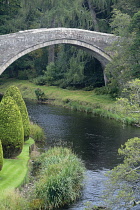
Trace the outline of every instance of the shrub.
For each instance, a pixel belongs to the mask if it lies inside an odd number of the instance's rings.
[[[3,98],[0,104],[0,138],[2,142],[3,149],[3,153],[4,157],[8,158],[17,156],[22,151],[24,140],[24,133],[22,119],[20,111],[18,106],[12,97],[8,96],[7,97],[3,97]]]
[[[95,88],[95,93],[98,95],[102,95],[109,94],[112,98],[116,98],[119,94],[120,89],[117,87],[119,86],[115,80],[112,80],[111,83],[110,82],[107,86],[99,87],[100,88]]]
[[[3,151],[1,141],[0,139],[0,170],[2,170],[3,164]]]
[[[16,102],[18,106],[21,113],[23,123],[24,133],[24,140],[25,140],[29,139],[30,129],[30,123],[28,114],[26,106],[21,94],[19,89],[15,86],[10,86],[7,90],[5,94],[4,93],[4,97],[9,96],[11,96]]]
[[[38,101],[45,101],[47,99],[45,95],[45,94],[41,89],[37,88],[35,91],[36,96]]]
[[[33,83],[37,85],[45,85],[47,82],[46,76],[42,75],[39,76],[33,79]]]
[[[35,167],[38,165],[41,169],[39,179],[40,180],[36,182],[34,192],[34,196],[32,200],[31,204],[34,208],[38,208],[38,206],[35,206],[36,204],[40,206],[40,209],[55,209],[70,203],[74,201],[79,197],[81,193],[79,192],[81,191],[84,172],[84,168],[83,164],[80,159],[77,158],[69,149],[61,147],[56,147],[51,149],[47,152],[43,154],[35,161],[34,162]]]
[[[31,121],[30,126],[30,137],[32,137],[36,143],[37,142],[44,141],[45,137],[45,136],[44,132],[42,128],[36,124],[33,124]]]

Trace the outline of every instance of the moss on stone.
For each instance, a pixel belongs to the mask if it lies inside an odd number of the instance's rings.
[[[11,96],[16,102],[18,106],[21,113],[23,123],[24,133],[24,140],[25,140],[29,139],[30,131],[30,123],[28,114],[27,110],[26,105],[23,99],[19,89],[17,88],[19,87],[17,87],[13,85],[14,86],[11,86],[9,87],[4,95],[4,97],[9,96]]]
[[[15,157],[21,153],[23,147],[24,139],[24,132],[21,114],[19,108],[17,104],[13,99],[12,97],[8,96],[7,97],[3,97],[3,98],[0,104],[0,138],[2,143],[3,151],[3,156],[6,158],[11,158]]]

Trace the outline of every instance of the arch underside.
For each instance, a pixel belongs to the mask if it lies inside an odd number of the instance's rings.
[[[2,66],[0,70],[0,74],[2,74],[8,66],[9,66],[15,61],[21,57],[35,50],[45,47],[58,44],[69,44],[77,46],[81,46],[80,47],[85,49],[91,52],[93,56],[94,57],[98,60],[99,60],[103,67],[105,67],[108,62],[111,61],[111,57],[104,52],[100,49],[97,47],[86,43],[81,41],[73,40],[64,39],[62,40],[54,40],[42,43],[37,45],[31,46],[31,47],[27,49],[22,51],[22,48],[19,52],[19,53],[10,59]]]

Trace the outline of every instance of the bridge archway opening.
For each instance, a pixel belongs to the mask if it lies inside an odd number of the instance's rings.
[[[92,53],[93,57],[94,57],[101,62],[102,66],[105,67],[108,62],[112,60],[111,59],[109,55],[108,55],[100,49],[96,47],[95,47],[83,42],[75,40],[71,40],[66,39],[62,40],[56,40],[35,45],[34,46],[22,51],[15,56],[14,56],[7,62],[6,63],[1,69],[1,73],[9,66],[15,61],[19,58],[35,50],[45,47],[58,44],[69,44],[81,47],[82,48],[83,48]]]
[[[93,60],[95,57],[95,60],[93,61],[91,60],[90,64],[88,65],[95,65],[96,62],[96,66],[99,65],[100,71],[101,73],[101,70],[103,73],[103,69],[106,64],[107,62],[108,64],[108,60],[104,58],[105,54],[106,53],[100,52],[102,51],[94,47],[89,47],[86,43],[86,45],[81,42],[77,42],[77,40],[74,44],[73,40],[54,40],[56,41],[47,42],[40,45],[40,44],[28,49],[28,50],[23,51],[16,56],[11,59],[7,64],[7,67],[10,71],[11,64],[15,63],[18,60],[24,56],[38,49],[39,49],[51,46],[51,45],[55,45],[64,44],[74,46],[79,49],[86,51],[92,58]],[[86,69],[88,68],[86,64]],[[106,55],[106,56],[110,57],[107,55]],[[102,70],[100,69],[102,68]],[[90,48],[92,49],[89,49]],[[102,76],[103,78],[103,75]]]

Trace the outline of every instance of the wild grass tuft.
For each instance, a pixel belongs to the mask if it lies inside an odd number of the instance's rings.
[[[31,122],[30,125],[30,137],[34,139],[35,142],[40,142],[44,141],[45,137],[45,135],[43,129],[38,125]]]
[[[3,210],[28,210],[29,208],[29,204],[28,202],[18,190],[14,191],[14,190],[12,191],[8,191],[5,195],[4,197],[0,197],[0,209]]]
[[[34,163],[35,165],[39,165],[41,169],[39,179],[36,183],[35,186],[34,192],[34,196],[31,203],[32,207],[36,208],[35,204],[37,200],[37,206],[39,202],[39,204],[41,209],[51,209],[58,208],[66,204],[68,204],[76,200],[80,195],[84,175],[84,171],[85,169],[83,164],[80,159],[76,158],[78,157],[72,153],[70,149],[65,148],[61,147],[54,147],[47,152],[41,155]]]

